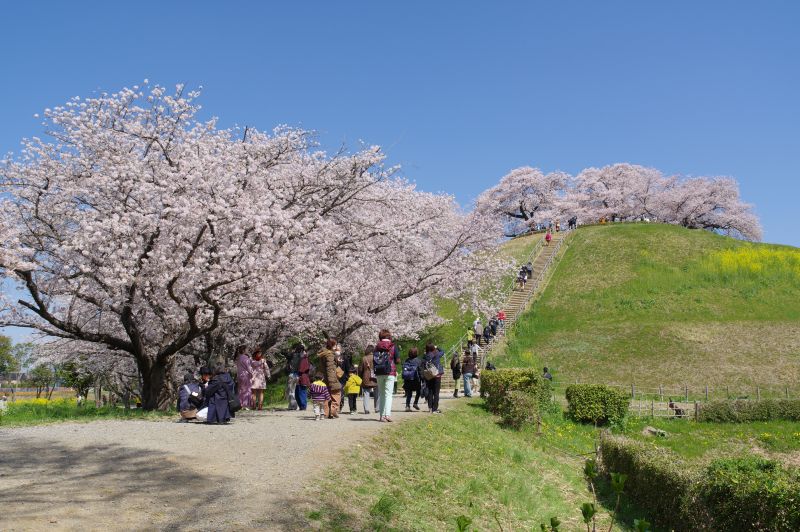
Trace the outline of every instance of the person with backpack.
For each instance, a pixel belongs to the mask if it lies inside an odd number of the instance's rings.
[[[392,396],[397,375],[397,365],[400,362],[399,351],[397,347],[392,341],[391,332],[387,329],[382,329],[379,333],[379,341],[376,345],[373,355],[374,372],[377,378],[379,418],[380,422],[392,422],[391,416]]]
[[[342,386],[337,375],[336,355],[335,350],[338,345],[336,338],[329,338],[326,342],[325,347],[318,354],[318,371],[321,372],[323,380],[328,389],[331,399],[326,403],[327,405],[324,411],[325,416],[329,418],[339,418],[338,413],[342,390]]]
[[[369,404],[373,403],[373,409],[377,411],[378,400],[376,392],[377,382],[376,376],[374,372],[374,346],[368,346],[365,351],[357,370],[362,379],[361,389],[362,393],[362,401],[364,410],[364,414],[370,414]]]
[[[426,352],[423,358],[422,366],[427,394],[426,399],[431,413],[442,413],[439,409],[439,394],[441,387],[441,378],[444,373],[443,366],[441,362],[444,353],[432,344],[427,344],[425,348]]]
[[[452,374],[454,383],[454,390],[453,397],[458,399],[458,386],[459,380],[462,371],[461,364],[459,357],[456,355],[451,358],[450,365],[450,369],[452,370]],[[469,347],[466,352],[469,353]]]
[[[419,410],[418,403],[421,391],[421,385],[420,366],[421,360],[418,356],[418,348],[412,347],[409,351],[409,355],[403,366],[402,374],[403,380],[403,387],[405,394],[405,411],[410,413],[412,395],[416,392],[414,399],[413,406],[414,410]]]
[[[222,364],[218,364],[215,368],[211,379],[205,391],[206,403],[208,408],[206,422],[210,424],[221,423],[228,423],[232,417],[235,417],[235,413],[231,411],[229,405],[232,398],[236,399],[233,380]]]

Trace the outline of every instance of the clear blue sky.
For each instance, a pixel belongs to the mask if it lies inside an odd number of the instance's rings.
[[[382,144],[393,162],[403,164],[405,175],[427,190],[452,192],[464,205],[514,167],[528,165],[574,173],[585,167],[627,161],[656,167],[668,173],[736,176],[746,200],[755,204],[764,225],[766,241],[800,245],[796,208],[800,192],[800,2],[457,2],[429,1],[365,2],[38,2],[4,3],[0,38],[0,152],[17,151],[20,138],[42,132],[33,114],[75,95],[88,96],[97,90],[112,90],[147,79],[162,84],[203,85],[202,105],[224,125],[241,124],[267,129],[283,123],[318,130],[325,145]]]

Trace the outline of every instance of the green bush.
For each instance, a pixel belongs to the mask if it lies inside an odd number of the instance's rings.
[[[800,473],[782,468],[777,462],[756,457],[718,460],[709,466],[698,490],[698,498],[714,518],[715,528],[719,530],[800,530]]]
[[[487,408],[495,414],[500,414],[504,406],[504,402],[507,394],[512,391],[520,391],[525,392],[535,397],[538,407],[546,407],[551,401],[551,394],[550,381],[543,378],[535,369],[518,369],[510,368],[491,371],[482,371],[481,376],[481,388],[485,395]]]
[[[606,436],[600,442],[600,457],[603,470],[606,474],[613,472],[627,474],[626,492],[643,509],[647,512],[647,517],[660,527],[677,530],[686,530],[690,528],[685,522],[685,517],[689,510],[692,486],[695,477],[689,465],[668,449],[650,446],[645,443],[620,437]]]
[[[589,422],[597,424],[605,424],[609,422],[621,422],[628,413],[630,398],[626,392],[602,385],[583,384],[569,385],[566,390],[566,398],[568,402],[568,412],[573,419],[580,422]]]
[[[720,422],[739,423],[759,421],[781,420],[790,421],[800,421],[800,400],[794,399],[767,399],[758,401],[747,400],[715,401],[700,405],[698,420],[706,422]]]
[[[505,395],[501,409],[499,413],[504,424],[510,427],[518,430],[526,426],[535,425],[539,417],[539,404],[536,396],[528,391],[522,391],[512,390]]]
[[[800,473],[795,469],[786,469],[776,462],[753,457],[716,460],[704,469],[690,466],[671,451],[626,438],[607,436],[602,439],[600,446],[600,457],[604,472],[612,471],[627,474],[626,493],[643,509],[659,528],[681,530],[800,530]]]

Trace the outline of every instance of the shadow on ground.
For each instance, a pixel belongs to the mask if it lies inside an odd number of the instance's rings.
[[[131,448],[119,445],[85,444],[80,449],[26,437],[3,442],[0,458],[0,509],[0,528],[38,529],[44,527],[98,529],[146,528],[175,529],[187,526],[204,528],[204,523],[226,527],[214,514],[225,506],[225,496],[231,480],[220,476],[199,475],[197,470],[178,458],[162,453]]]

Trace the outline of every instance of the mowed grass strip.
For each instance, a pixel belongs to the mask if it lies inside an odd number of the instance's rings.
[[[519,321],[498,360],[504,366],[548,365],[559,380],[659,386],[721,387],[730,386],[731,393],[754,392],[756,386],[790,388],[794,396],[800,393],[800,248],[748,243],[707,232],[660,224],[624,224],[611,226],[581,228],[574,234],[564,256],[542,296]]]
[[[581,529],[579,504],[593,500],[582,475],[584,459],[572,451],[593,451],[594,428],[572,425],[571,429],[560,428],[566,422],[554,421],[553,437],[542,441],[531,431],[516,432],[502,428],[495,417],[484,410],[480,399],[460,404],[439,417],[421,413],[418,419],[406,421],[379,435],[373,440],[345,454],[342,464],[322,485],[313,500],[320,502],[307,516],[315,527],[324,530],[455,530],[458,517],[462,515],[472,520],[472,530],[532,530],[556,515],[563,523],[562,530]],[[609,516],[604,508],[600,520],[607,529]]]

